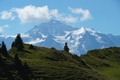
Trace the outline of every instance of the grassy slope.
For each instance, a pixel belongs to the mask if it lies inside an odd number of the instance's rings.
[[[14,80],[29,80],[33,79],[46,80],[119,80],[120,78],[120,48],[116,47],[114,47],[103,49],[99,49],[88,51],[88,53],[87,54],[80,57],[71,54],[64,51],[59,51],[54,49],[50,49],[42,47],[34,47],[34,49],[29,49],[29,46],[31,45],[24,45],[24,47],[25,47],[23,52],[19,51],[16,51],[15,47],[10,50],[9,49],[9,53],[12,58],[7,58],[3,56],[0,53],[0,79],[5,80],[9,79]],[[24,66],[20,69],[16,69],[14,65],[13,64],[14,60],[13,58],[15,54],[18,54],[20,59],[21,59],[23,66],[25,62],[28,64],[29,68],[24,67]]]
[[[23,52],[19,52],[14,48],[9,51],[9,52],[12,57],[17,53],[22,61],[22,63],[27,62],[27,63],[30,68],[30,69],[35,77],[33,78],[36,78],[40,80],[40,79],[43,80],[104,80],[108,78],[104,75],[100,73],[95,70],[90,68],[82,59],[75,55],[73,55],[69,53],[63,51],[59,51],[54,49],[50,49],[42,47],[34,47],[34,49],[29,49],[29,45],[25,45],[24,47],[25,47]]]
[[[116,47],[112,47],[110,48],[103,49],[93,50],[89,51],[87,54],[81,57],[87,64],[96,70],[102,73],[108,77],[109,79],[110,80],[120,80],[120,48]]]

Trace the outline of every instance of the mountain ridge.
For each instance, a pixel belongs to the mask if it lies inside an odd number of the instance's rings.
[[[97,31],[93,30],[95,29],[82,27],[81,28],[73,27],[64,23],[61,22],[57,20],[51,20],[50,22],[42,23],[34,27],[26,32],[27,33],[22,34],[22,36],[24,36],[25,37],[22,37],[24,42],[26,43],[35,45],[40,46],[44,46],[50,48],[50,47],[54,47],[59,50],[61,50],[63,47],[65,42],[67,42],[70,49],[70,51],[71,53],[79,55],[87,53],[88,50],[97,49],[105,48],[113,46],[118,46],[119,48],[120,44],[120,36],[116,36],[108,34],[101,33]],[[1,35],[0,39],[1,39],[0,41],[5,41],[6,44],[8,49],[10,49],[10,44],[14,39],[15,38],[11,36],[7,37]],[[23,35],[28,35],[26,36]]]

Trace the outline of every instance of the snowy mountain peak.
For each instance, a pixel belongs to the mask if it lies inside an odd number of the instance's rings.
[[[81,27],[80,30],[81,33],[85,33],[86,31],[87,30],[83,27]]]
[[[80,34],[84,34],[86,31],[87,30],[83,27],[82,27],[78,29],[73,31],[73,34],[80,35]]]
[[[97,32],[98,34],[97,30],[96,32],[93,28],[86,28],[86,30],[92,33],[96,33]]]
[[[61,36],[61,35],[65,35],[65,31],[72,31],[72,30],[75,30],[79,28],[77,28],[67,25],[57,20],[51,20],[52,21],[46,22],[46,23],[41,23],[40,25],[34,27],[34,28],[28,31],[29,34],[30,34],[34,32],[35,33],[34,31],[37,31],[38,32],[38,31],[45,35],[45,36],[52,35],[52,36]],[[35,30],[33,31],[33,30]],[[37,35],[36,35],[37,36]]]
[[[120,36],[108,35],[104,34],[94,30],[95,29],[90,28],[86,28],[84,27],[78,28],[70,26],[57,20],[50,20],[49,22],[43,23],[40,24],[36,26],[24,34],[20,36],[22,37],[22,38],[25,43],[34,44],[34,45],[48,47],[48,48],[55,47],[55,48],[60,50],[63,49],[65,41],[66,43],[67,41],[70,52],[74,53],[78,55],[84,54],[89,50],[102,48],[106,48],[112,46],[120,46]],[[6,44],[8,49],[10,49],[12,43],[15,37],[9,36],[10,37],[5,37],[7,36],[1,34],[0,37],[0,41],[5,41]]]

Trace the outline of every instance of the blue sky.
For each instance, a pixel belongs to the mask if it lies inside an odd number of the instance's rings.
[[[64,22],[69,25],[76,27],[81,27],[92,28],[103,33],[111,33],[115,35],[120,35],[120,1],[118,0],[0,0],[0,33],[8,35],[10,35],[27,32],[28,30],[32,29],[35,25],[39,25],[42,22],[46,22],[50,20],[51,19],[56,19]]]

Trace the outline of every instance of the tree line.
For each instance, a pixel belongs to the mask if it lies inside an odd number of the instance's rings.
[[[24,51],[24,44],[22,39],[20,35],[21,34],[18,34],[13,42],[12,41],[11,48],[16,48],[17,51]],[[9,55],[5,44],[3,40],[2,43],[0,45],[0,51],[1,55],[3,55],[5,57],[9,58],[10,56]],[[69,52],[69,48],[67,44],[67,42],[65,42],[64,51]],[[20,61],[18,55],[19,54],[15,54],[14,59],[17,60],[18,63],[20,63]],[[31,44],[29,47],[29,49],[34,49],[34,46]],[[18,64],[16,62],[15,60],[15,64]]]
[[[24,44],[20,35],[21,34],[18,34],[15,39],[12,43],[11,48],[16,48],[18,52],[19,51],[23,51],[24,49]],[[6,46],[3,40],[2,43],[0,46],[1,46],[0,49],[0,53],[3,53],[1,54],[7,57],[8,57],[8,54]],[[65,42],[64,51],[69,52],[69,47],[67,46],[67,42]],[[29,48],[32,49],[34,48],[32,44],[31,44]]]

